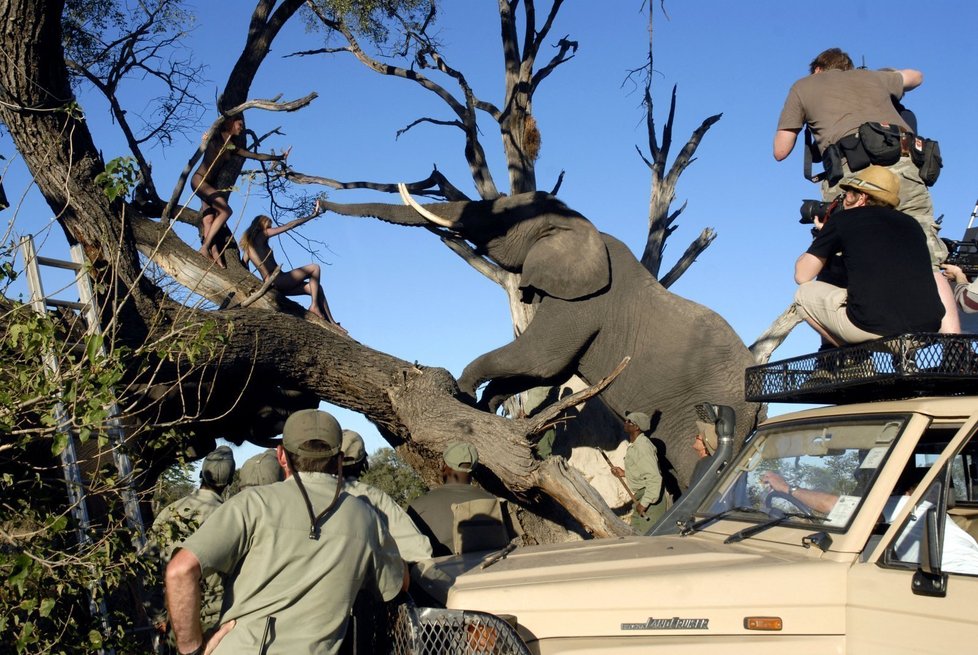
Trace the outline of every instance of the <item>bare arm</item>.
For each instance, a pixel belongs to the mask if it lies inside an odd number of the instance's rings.
[[[826,259],[818,257],[806,252],[801,255],[796,262],[794,278],[797,284],[802,284],[810,281],[814,279],[822,269],[826,263]]]
[[[184,653],[192,652],[203,644],[202,628],[200,619],[201,599],[200,583],[201,573],[200,564],[196,556],[188,549],[180,549],[174,555],[166,569],[166,601],[171,623],[179,652]]]
[[[923,81],[923,76],[922,72],[914,69],[903,69],[898,71],[901,75],[903,79],[903,85],[904,91],[910,91],[920,86]]]
[[[266,229],[265,232],[266,237],[271,237],[285,232],[305,223],[321,214],[320,202],[317,198],[313,212],[309,215],[301,218],[296,219],[280,226],[272,227]]]
[[[778,161],[782,161],[790,154],[794,147],[800,130],[778,130],[775,135],[773,152],[774,158]]]
[[[837,495],[810,489],[795,487],[794,492],[782,476],[770,470],[761,475],[760,479],[763,484],[767,485],[773,490],[794,497],[812,509],[827,515],[833,508],[838,500]]]
[[[260,153],[252,152],[243,148],[235,148],[235,154],[243,158],[247,159],[263,161],[283,161],[287,159],[291,150],[290,146],[285,152],[279,155],[274,154]]]

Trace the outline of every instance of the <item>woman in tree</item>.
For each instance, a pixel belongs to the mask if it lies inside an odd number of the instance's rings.
[[[256,216],[241,238],[242,263],[247,266],[249,262],[255,266],[263,280],[267,280],[278,266],[269,244],[269,238],[288,231],[314,218],[322,213],[318,199],[311,215],[296,219],[278,227],[273,227],[271,218],[266,215]],[[273,286],[286,295],[308,294],[312,298],[309,311],[346,332],[333,317],[329,309],[321,284],[321,268],[319,264],[312,263],[287,271],[280,271],[274,279]]]
[[[207,143],[202,162],[191,179],[192,189],[202,202],[201,210],[203,226],[201,253],[210,258],[220,267],[225,267],[221,258],[221,251],[215,243],[215,237],[233,213],[227,202],[230,189],[217,190],[214,185],[218,175],[229,155],[260,161],[282,161],[287,158],[291,148],[281,155],[258,153],[251,152],[239,145],[244,131],[244,119],[242,113],[226,117],[219,129]]]

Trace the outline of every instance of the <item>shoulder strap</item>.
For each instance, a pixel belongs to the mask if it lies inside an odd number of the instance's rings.
[[[821,161],[822,156],[807,124],[805,128],[804,168],[803,171],[805,179],[817,183],[822,181],[825,177],[825,171],[813,176],[812,171],[813,160]]]

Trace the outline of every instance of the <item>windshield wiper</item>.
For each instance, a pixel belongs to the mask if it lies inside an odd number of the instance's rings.
[[[776,517],[763,523],[751,526],[731,535],[724,540],[725,544],[735,543],[753,536],[778,525],[789,519],[794,518],[804,519],[813,521],[824,522],[828,518],[821,517],[795,512],[786,512]]]
[[[725,517],[731,514],[736,513],[762,514],[766,516],[771,516],[766,512],[756,508],[744,506],[737,506],[706,517],[691,524],[684,524],[680,531],[680,536],[686,536],[702,529],[708,525]]]

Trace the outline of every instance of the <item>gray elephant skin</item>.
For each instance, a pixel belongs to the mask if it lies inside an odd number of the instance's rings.
[[[755,425],[760,407],[744,400],[744,370],[754,363],[748,350],[727,322],[710,309],[665,290],[621,241],[598,231],[591,222],[550,194],[538,192],[503,197],[490,201],[468,201],[426,204],[422,208],[452,224],[450,228],[507,271],[521,273],[522,301],[538,303],[532,323],[512,342],[478,357],[466,367],[458,381],[461,392],[475,398],[477,387],[487,380],[480,404],[492,409],[505,398],[532,387],[563,382],[574,372],[591,384],[608,375],[627,355],[632,359],[623,371],[599,396],[621,418],[627,411],[641,411],[659,418],[654,435],[668,444],[669,457],[685,482],[695,463],[691,442],[696,429],[694,404],[702,401],[730,405],[736,411],[738,444]],[[386,204],[343,205],[328,203],[328,208],[340,214],[375,217],[398,225],[431,225],[412,208]]]

